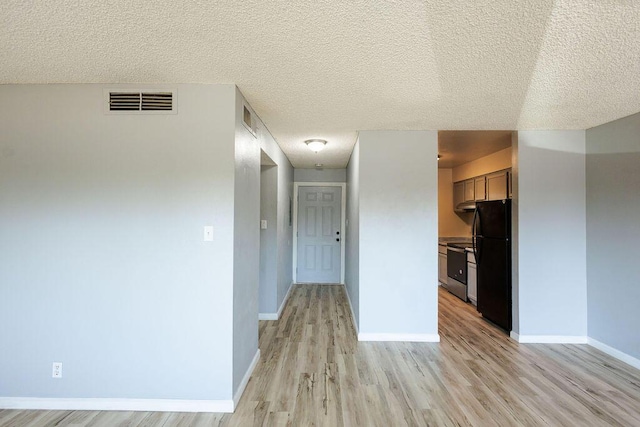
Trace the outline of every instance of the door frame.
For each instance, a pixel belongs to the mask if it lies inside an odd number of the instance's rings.
[[[340,269],[340,284],[345,284],[345,258],[346,212],[346,183],[342,182],[294,182],[293,219],[293,278],[293,282],[297,284],[297,257],[298,235],[298,196],[300,187],[341,187],[341,230],[340,239],[341,255],[340,260],[341,264]]]

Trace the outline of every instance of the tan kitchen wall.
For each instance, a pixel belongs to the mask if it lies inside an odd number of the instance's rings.
[[[438,169],[438,233],[439,237],[471,237],[471,224],[474,213],[456,213],[453,209],[453,190],[452,169]]]
[[[511,146],[505,149],[465,164],[464,164],[452,169],[452,176],[453,182],[456,182],[477,176],[509,168],[511,167],[512,153]]]

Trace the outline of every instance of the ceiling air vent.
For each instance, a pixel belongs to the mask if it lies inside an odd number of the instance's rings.
[[[108,105],[107,112],[111,113],[132,114],[176,114],[177,112],[175,103],[176,99],[176,92],[171,90],[155,91],[131,91],[112,90],[105,91],[108,96]]]
[[[246,129],[250,131],[253,136],[256,136],[256,124],[252,113],[246,105],[243,105],[242,123],[243,123]]]
[[[171,111],[173,107],[173,94],[170,92],[166,92],[148,93],[142,92],[142,97],[141,110],[146,111]]]
[[[133,92],[110,92],[109,97],[109,111],[136,111],[140,110],[140,99],[141,97],[139,92],[131,93]]]

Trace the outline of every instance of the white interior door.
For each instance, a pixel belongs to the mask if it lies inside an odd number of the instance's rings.
[[[299,187],[298,202],[297,273],[297,282],[304,283],[340,283],[341,263],[341,242],[342,237],[341,222],[341,213],[342,189],[338,187]]]

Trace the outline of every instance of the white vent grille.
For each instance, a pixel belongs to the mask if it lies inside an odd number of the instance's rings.
[[[124,114],[137,112],[141,113],[160,114],[176,114],[175,103],[175,91],[114,91],[108,91],[108,106],[107,111],[111,113],[120,113]]]

